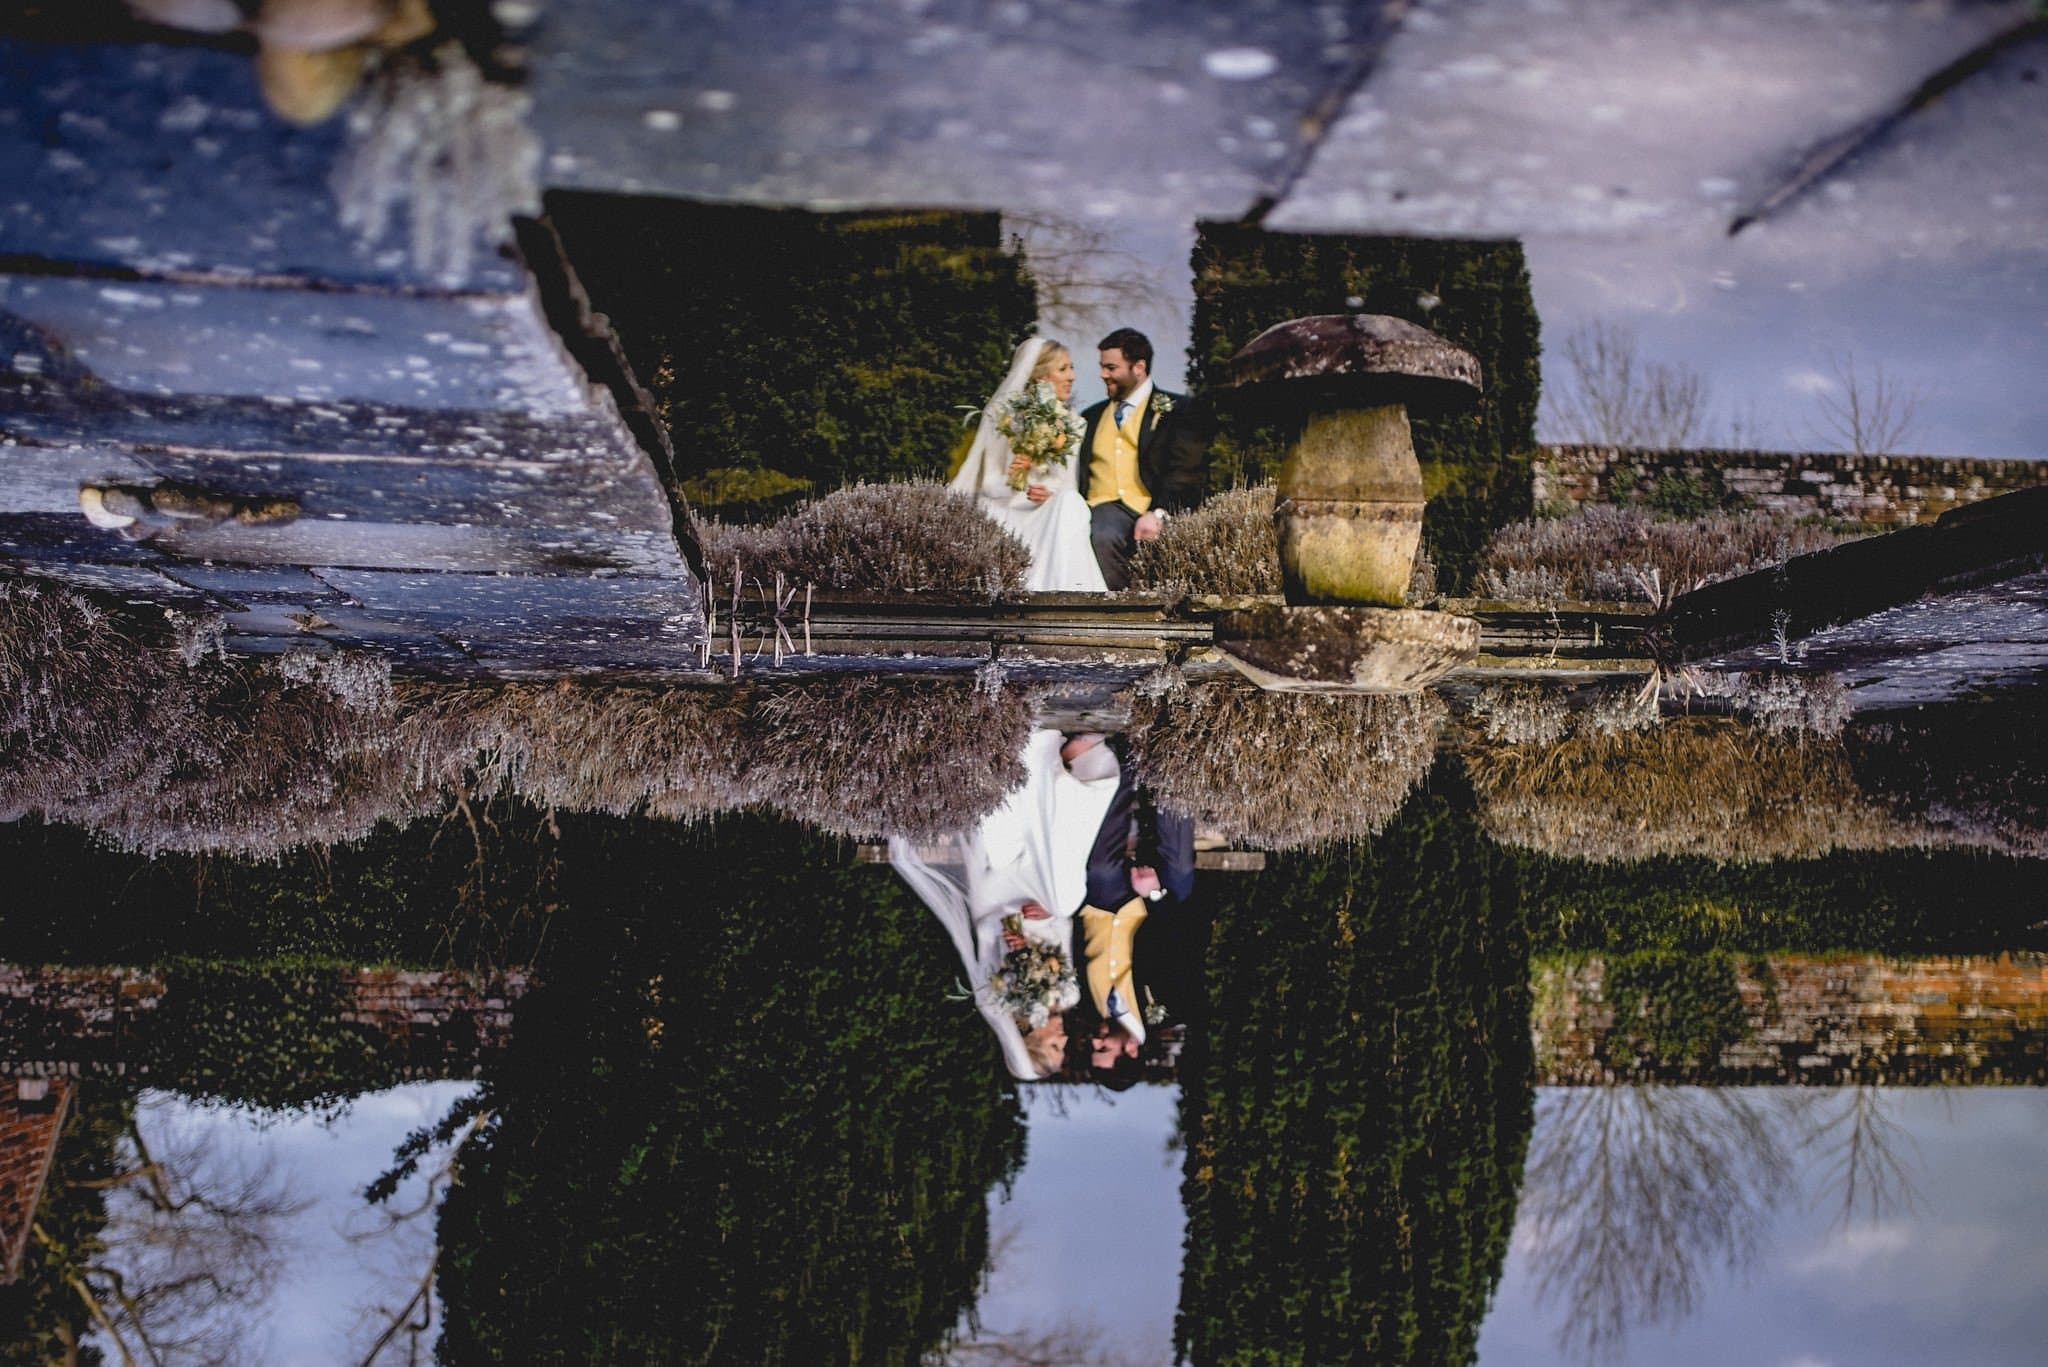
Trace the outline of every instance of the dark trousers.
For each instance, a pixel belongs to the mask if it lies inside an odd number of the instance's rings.
[[[1110,590],[1121,590],[1129,587],[1128,562],[1135,545],[1134,529],[1139,515],[1121,502],[1110,501],[1091,508],[1091,545],[1107,586]]]
[[[1159,875],[1163,889],[1184,904],[1192,897],[1195,879],[1192,819],[1141,800],[1134,781],[1134,767],[1126,750],[1119,744],[1119,757],[1122,762],[1118,788],[1091,850],[1086,867],[1088,905],[1113,911],[1133,895],[1129,876],[1134,863],[1129,851],[1133,820],[1138,822],[1138,847],[1135,863],[1150,865]]]

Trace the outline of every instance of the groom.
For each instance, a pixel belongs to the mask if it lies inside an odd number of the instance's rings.
[[[1136,542],[1154,540],[1170,515],[1193,509],[1202,499],[1211,427],[1195,405],[1183,396],[1155,388],[1151,379],[1153,344],[1139,331],[1120,327],[1099,342],[1100,374],[1109,397],[1087,409],[1077,479],[1078,490],[1091,509],[1091,543],[1108,589],[1128,588],[1128,563]]]
[[[1118,786],[1089,855],[1087,866],[1087,902],[1077,918],[1087,989],[1099,1021],[1091,1043],[1091,1064],[1098,1073],[1121,1071],[1121,1060],[1135,1057],[1146,1038],[1145,1009],[1135,964],[1136,939],[1150,915],[1187,904],[1193,897],[1195,876],[1192,820],[1156,807],[1137,791],[1127,756],[1120,769]]]

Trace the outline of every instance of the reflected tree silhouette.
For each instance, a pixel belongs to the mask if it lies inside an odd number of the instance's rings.
[[[1206,1025],[1192,1032],[1182,1064],[1186,1232],[1177,1338],[1179,1356],[1192,1362],[1469,1363],[1506,1254],[1531,1116],[1529,933],[1508,861],[1479,834],[1454,766],[1445,763],[1378,839],[1314,856],[1291,856],[1219,891],[1208,959]]]
[[[884,868],[852,866],[846,845],[776,821],[748,817],[697,830],[563,819],[565,904],[540,987],[523,999],[510,1047],[487,1064],[480,1102],[492,1115],[456,1152],[455,1181],[439,1214],[439,1286],[447,1316],[435,1352],[441,1361],[912,1363],[943,1348],[973,1301],[988,1257],[988,1191],[1014,1174],[1023,1152],[1019,1107],[978,1018],[949,999],[958,962],[933,918]]]
[[[1823,1169],[1815,1194],[1820,1203],[1839,1202],[1835,1228],[1846,1228],[1862,1218],[1873,1223],[1918,1209],[1920,1201],[1911,1166],[1919,1156],[1917,1144],[1888,1111],[1887,1090],[1866,1082],[1811,1097],[1806,1108],[1806,1131],[1801,1146],[1814,1150]]]
[[[1707,1273],[1717,1265],[1739,1272],[1753,1265],[1778,1204],[1791,1194],[1797,1122],[1807,1100],[1801,1093],[1625,1085],[1567,1089],[1546,1096],[1524,1172],[1522,1194],[1523,1237],[1532,1252],[1537,1302],[1562,1305],[1559,1351],[1595,1362],[1620,1361],[1629,1329],[1677,1322],[1694,1310]]]
[[[284,1250],[283,1223],[303,1208],[269,1158],[209,1143],[204,1126],[170,1116],[127,1093],[85,1099],[64,1138],[56,1184],[32,1230],[38,1253],[28,1275],[84,1307],[85,1322],[50,1326],[63,1360],[98,1360],[82,1332],[90,1326],[121,1362],[230,1364],[256,1360],[247,1341],[246,1307],[260,1301],[276,1280]]]

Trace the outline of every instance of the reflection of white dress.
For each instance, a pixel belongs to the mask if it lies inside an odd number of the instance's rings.
[[[995,424],[1002,405],[1027,385],[1045,341],[1030,337],[1018,348],[1009,374],[983,410],[980,427],[964,463],[949,485],[955,491],[977,495],[979,508],[1023,542],[1032,557],[1025,586],[1030,591],[1108,591],[1090,542],[1090,511],[1077,490],[1074,463],[1083,457],[1072,452],[1066,465],[1049,467],[1044,474],[1033,473],[1032,481],[1053,488],[1053,496],[1040,506],[1032,503],[1024,493],[1008,487],[1009,469],[1013,456],[1009,443]]]
[[[890,863],[946,927],[961,959],[981,1013],[999,1039],[1008,1068],[1018,1079],[1036,1079],[1017,1021],[981,990],[1004,956],[1001,921],[1028,901],[1038,901],[1052,914],[1049,919],[1023,921],[1024,933],[1032,939],[1064,946],[1071,945],[1072,919],[1086,898],[1086,858],[1118,787],[1118,768],[1106,745],[1089,752],[1081,768],[1095,777],[1079,777],[1067,770],[1059,753],[1065,738],[1056,729],[1033,730],[1022,758],[1027,774],[1026,784],[976,826],[925,850],[899,837],[889,840]]]

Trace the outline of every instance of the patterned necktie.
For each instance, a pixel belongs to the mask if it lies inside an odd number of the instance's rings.
[[[1116,405],[1115,412],[1115,424],[1119,427],[1123,426],[1131,406],[1130,401],[1119,400]]]

